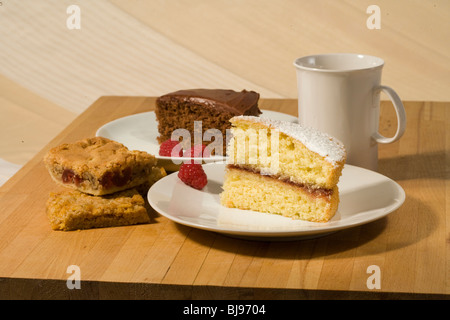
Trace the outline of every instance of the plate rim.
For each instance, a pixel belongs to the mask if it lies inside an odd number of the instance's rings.
[[[159,185],[161,183],[171,175],[178,174],[174,172],[158,181],[150,188],[147,194],[147,199],[152,208],[161,215],[174,222],[190,227],[228,235],[242,236],[252,238],[256,237],[265,239],[278,238],[307,237],[313,235],[322,235],[336,232],[345,229],[356,227],[362,225],[381,219],[400,208],[406,199],[406,194],[403,188],[394,180],[378,172],[345,163],[344,167],[368,171],[374,174],[381,176],[387,181],[395,186],[399,197],[396,197],[392,204],[387,207],[385,207],[383,211],[369,218],[342,225],[330,226],[323,225],[323,226],[316,229],[300,230],[299,229],[282,231],[280,230],[260,230],[225,228],[217,228],[187,221],[172,215],[159,208],[157,204],[153,202],[151,195]],[[211,163],[201,165],[204,167],[211,166],[225,165],[223,164]],[[248,211],[252,210],[244,210]]]

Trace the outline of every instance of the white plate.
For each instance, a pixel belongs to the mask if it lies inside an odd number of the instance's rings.
[[[177,176],[177,172],[171,174],[160,180],[151,187],[148,193],[148,199],[151,206],[159,213],[175,222],[188,226],[220,233],[235,237],[259,240],[286,240],[311,238],[328,234],[333,232],[367,223],[381,218],[400,207],[405,199],[405,191],[394,181],[378,173],[365,169],[349,165],[345,165],[339,184],[340,200],[338,211],[332,219],[325,223],[318,223],[296,220],[276,215],[244,210],[227,208],[220,205],[219,195],[222,191],[225,164],[212,163],[203,165],[208,178],[208,184],[203,190],[199,191],[184,184]]]
[[[104,125],[97,130],[96,136],[100,136],[114,140],[123,144],[132,150],[136,150],[145,151],[155,156],[156,158],[167,162],[173,160],[169,157],[159,156],[159,144],[156,138],[159,136],[158,129],[158,124],[156,118],[155,112],[151,111],[149,112],[139,113],[114,120]],[[296,117],[283,113],[267,110],[262,110],[262,117],[287,121],[294,122],[298,121]],[[219,156],[211,156],[213,157],[203,159],[205,163],[223,161],[225,157]],[[176,158],[176,162],[180,163],[188,158],[180,157],[182,158]]]

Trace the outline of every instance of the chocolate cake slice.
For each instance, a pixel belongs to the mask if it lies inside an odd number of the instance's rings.
[[[189,131],[191,139],[190,144],[194,146],[194,132],[201,133],[202,142],[207,145],[210,141],[203,141],[205,131],[215,129],[220,131],[223,139],[222,144],[222,150],[215,149],[215,153],[225,155],[227,142],[227,131],[231,126],[230,119],[235,116],[246,115],[258,116],[262,113],[258,107],[259,96],[258,92],[243,90],[240,92],[224,89],[191,89],[176,91],[162,96],[157,99],[155,112],[158,123],[158,129],[159,133],[158,142],[161,143],[170,139],[175,129],[185,129]]]

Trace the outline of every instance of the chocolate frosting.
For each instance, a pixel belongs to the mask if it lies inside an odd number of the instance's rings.
[[[243,90],[240,92],[224,89],[189,89],[187,90],[181,90],[166,94],[158,98],[158,101],[167,101],[174,100],[198,104],[224,111],[233,113],[235,115],[259,115],[261,112],[258,107],[259,93],[252,91]]]

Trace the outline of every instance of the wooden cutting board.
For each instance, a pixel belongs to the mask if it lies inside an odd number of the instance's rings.
[[[101,98],[69,125],[0,189],[0,298],[60,299],[79,298],[93,299],[106,298],[134,299],[138,298],[173,299],[221,298],[278,299],[319,298],[392,298],[415,297],[438,298],[447,297],[450,292],[450,215],[449,151],[450,147],[450,103],[405,102],[408,121],[406,132],[401,140],[393,144],[380,146],[380,165],[379,172],[397,181],[405,190],[407,197],[403,206],[385,218],[327,236],[309,240],[280,242],[241,240],[210,232],[179,225],[151,211],[152,223],[144,225],[65,232],[51,230],[45,214],[45,205],[49,192],[58,189],[44,167],[42,159],[48,149],[64,142],[71,142],[94,135],[98,128],[109,121],[131,114],[153,110],[155,97],[121,97],[111,96]],[[261,99],[260,108],[297,115],[297,100]],[[382,102],[381,133],[391,135],[396,129],[395,113],[388,102]],[[71,265],[80,269],[81,289],[69,289],[66,282],[72,276]],[[370,282],[379,279],[380,288],[370,288]]]

